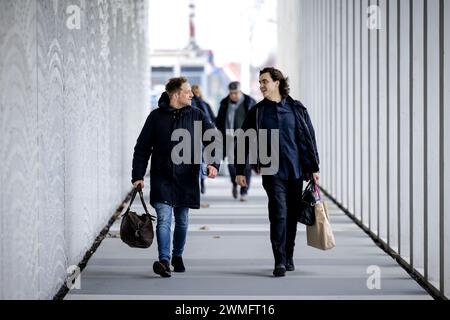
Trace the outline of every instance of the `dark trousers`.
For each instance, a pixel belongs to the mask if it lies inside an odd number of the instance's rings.
[[[268,196],[268,203],[270,227],[270,237],[275,261],[275,265],[280,264],[286,264],[286,259],[293,257],[297,228],[297,220],[299,207],[303,185],[302,179],[292,180],[283,180],[273,176],[262,176],[263,186]]]
[[[248,191],[248,190],[250,187],[251,177],[252,173],[251,171],[251,167],[249,166],[245,171],[245,175],[246,179],[247,187],[241,187],[240,192],[241,195],[247,195]],[[236,177],[236,170],[234,165],[232,164],[228,164],[229,174],[230,172],[230,178],[232,183],[234,187],[237,187],[237,185],[235,181]]]

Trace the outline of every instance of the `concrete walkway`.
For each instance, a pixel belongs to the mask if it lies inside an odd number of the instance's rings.
[[[244,204],[231,198],[231,185],[226,177],[220,177],[215,180],[207,180],[207,192],[202,201],[210,204],[209,208],[191,211],[189,233],[184,257],[187,273],[172,273],[172,278],[164,279],[153,273],[152,265],[157,257],[156,237],[152,248],[145,250],[128,248],[117,236],[119,221],[111,229],[112,236],[105,239],[91,259],[81,276],[81,290],[72,289],[65,299],[146,299],[150,300],[231,299],[256,299],[260,300],[293,299],[432,299],[429,295],[391,258],[375,245],[372,240],[332,203],[328,204],[337,245],[333,250],[325,252],[308,247],[306,241],[305,227],[299,224],[295,257],[296,271],[287,273],[287,277],[277,278],[272,277],[273,258],[270,244],[266,197],[259,177],[253,179],[248,201]],[[381,272],[380,289],[368,289],[369,266],[377,266]],[[134,206],[138,212],[143,212],[137,200]]]

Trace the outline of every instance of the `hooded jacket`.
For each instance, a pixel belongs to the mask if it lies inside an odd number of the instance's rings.
[[[194,121],[202,121],[202,136],[207,129],[216,129],[200,110],[187,106],[180,109],[176,109],[170,106],[170,101],[167,93],[163,93],[158,103],[159,107],[150,113],[138,138],[134,150],[132,170],[132,183],[144,179],[150,157],[151,155],[150,180],[150,203],[153,207],[158,202],[167,204],[176,207],[186,207],[196,209],[200,208],[199,174],[200,164],[194,162]],[[191,136],[191,162],[187,164],[174,164],[171,157],[173,148],[180,142],[171,141],[172,133],[178,129],[187,129]],[[210,163],[219,171],[220,163]],[[206,147],[210,142],[202,142]]]

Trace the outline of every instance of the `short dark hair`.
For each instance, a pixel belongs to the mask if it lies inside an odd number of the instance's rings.
[[[174,94],[179,92],[180,91],[183,84],[188,82],[187,78],[185,77],[177,77],[175,78],[171,78],[166,85],[165,89],[167,93],[170,97]]]
[[[232,82],[231,82],[228,87],[228,88],[230,91],[234,90],[232,91],[236,90],[240,90],[241,85],[240,82],[236,81]]]
[[[260,71],[260,76],[265,73],[269,73],[273,81],[279,81],[280,83],[279,87],[280,95],[284,98],[288,96],[290,92],[289,79],[283,75],[283,73],[279,70],[272,67],[267,67]]]

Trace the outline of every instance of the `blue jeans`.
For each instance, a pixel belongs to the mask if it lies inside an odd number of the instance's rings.
[[[185,244],[186,242],[188,226],[188,216],[189,208],[182,207],[178,208],[175,208],[169,205],[162,203],[155,203],[154,206],[157,216],[157,220],[156,233],[158,246],[159,260],[164,260],[171,261],[170,250],[171,234],[172,212],[172,208],[175,216],[175,227],[173,241],[173,248],[172,255],[175,256],[181,257],[183,253]]]

